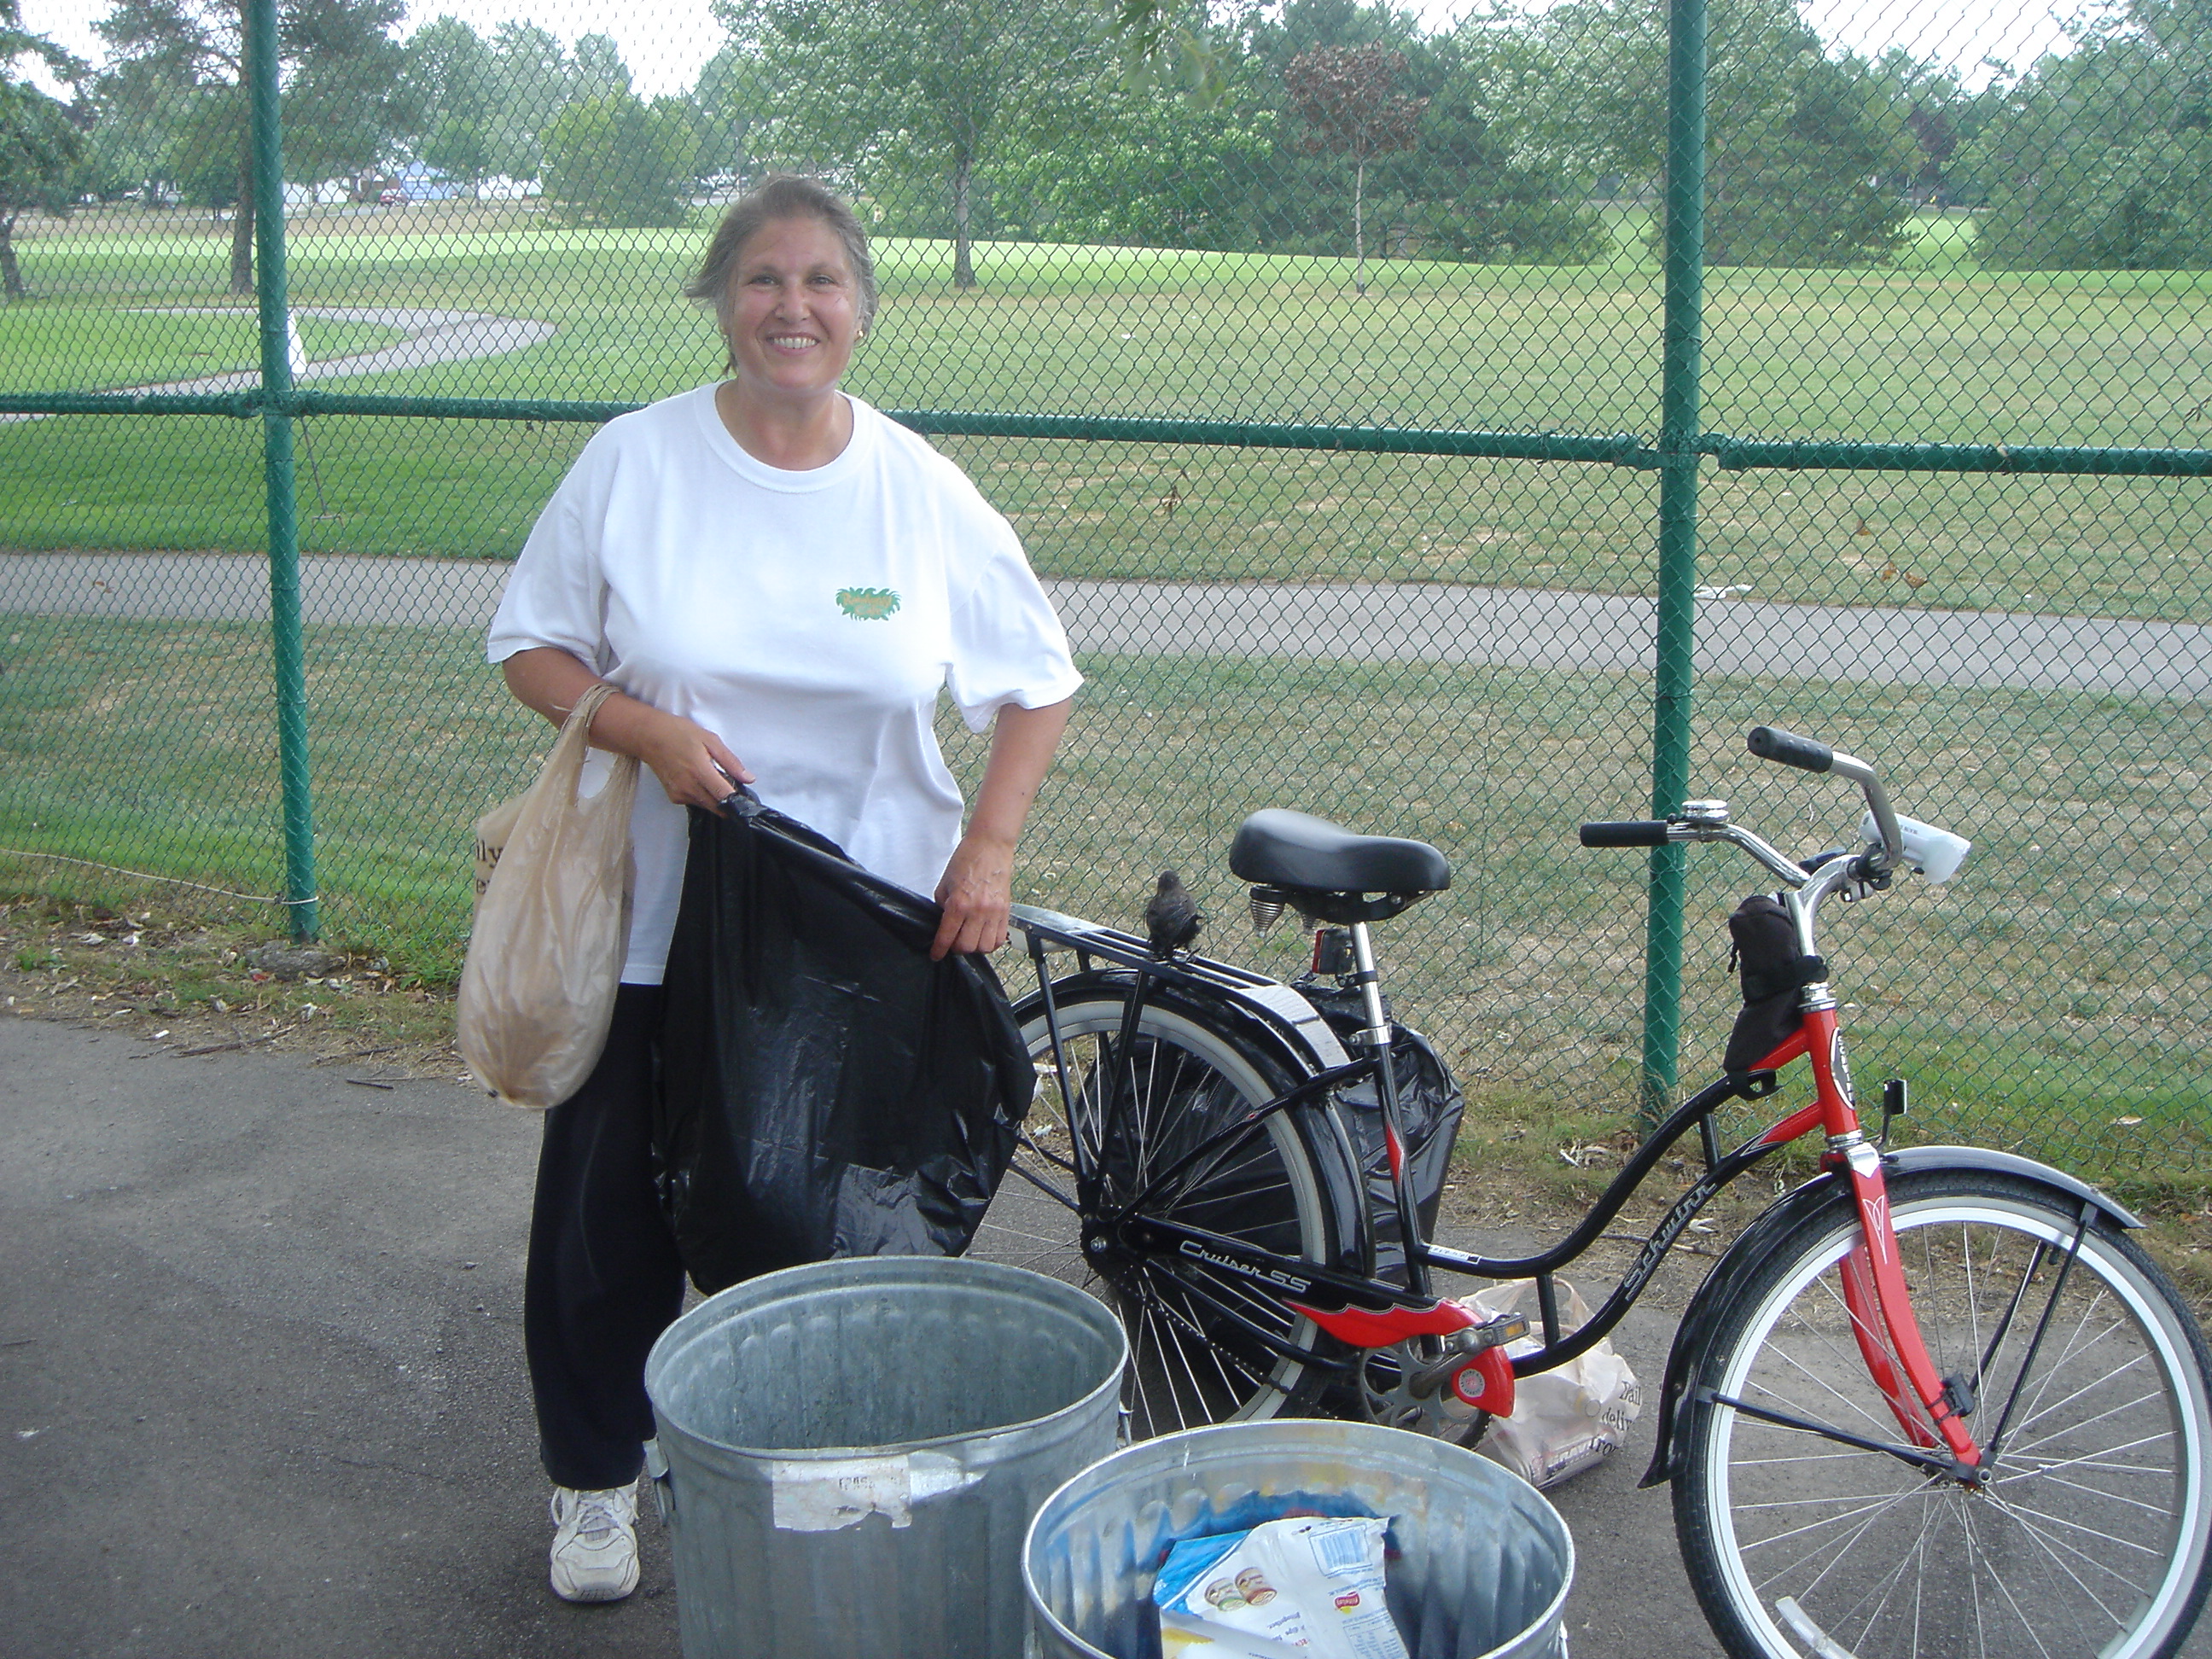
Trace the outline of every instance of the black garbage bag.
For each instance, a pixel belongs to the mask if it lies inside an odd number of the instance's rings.
[[[689,1273],[705,1293],[768,1271],[839,1255],[963,1253],[1005,1170],[1033,1091],[1034,1073],[1003,989],[988,959],[958,954],[933,963],[927,953],[941,916],[938,905],[860,868],[830,842],[786,816],[748,800],[730,817],[693,809],[683,896],[667,966],[660,1099],[655,1132],[661,1199]]]
[[[1394,1022],[1391,1060],[1405,1139],[1407,1178],[1425,1234],[1432,1231],[1464,1108],[1463,1092],[1433,1047],[1419,1032]],[[1364,1176],[1376,1229],[1376,1275],[1401,1284],[1404,1277],[1404,1243],[1399,1229],[1384,1135],[1379,1079],[1370,1078],[1337,1094],[1346,1130]],[[1366,1024],[1363,1000],[1358,989],[1302,979],[1295,988],[1313,1004],[1355,1059],[1364,1052],[1348,1040]]]

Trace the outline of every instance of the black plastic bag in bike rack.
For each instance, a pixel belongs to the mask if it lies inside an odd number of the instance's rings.
[[[1771,893],[1749,895],[1728,918],[1732,940],[1729,967],[1740,974],[1744,1005],[1738,1013],[1723,1055],[1723,1069],[1731,1075],[1742,1075],[1799,1029],[1803,1020],[1799,994],[1804,986],[1826,979],[1824,958],[1799,955],[1797,934],[1786,907]]]
[[[683,896],[669,959],[655,1145],[662,1201],[692,1280],[708,1293],[764,1272],[838,1255],[963,1253],[1005,1170],[1033,1091],[1034,1072],[999,980],[987,959],[964,954],[929,960],[939,907],[853,864],[835,844],[784,815],[750,802],[726,818],[694,808]]]
[[[1432,1231],[1464,1108],[1463,1092],[1428,1039],[1410,1028],[1394,1023],[1392,1061],[1406,1145],[1407,1180],[1425,1232]],[[1371,1078],[1337,1093],[1345,1125],[1365,1179],[1376,1234],[1376,1271],[1379,1277],[1402,1281],[1404,1258],[1383,1131],[1379,1079]],[[1363,999],[1358,989],[1302,980],[1295,988],[1315,1006],[1355,1058],[1363,1051],[1347,1040],[1366,1024]]]

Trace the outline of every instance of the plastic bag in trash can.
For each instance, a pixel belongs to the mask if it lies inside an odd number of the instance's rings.
[[[833,843],[789,817],[746,799],[730,817],[694,809],[681,905],[668,958],[656,1144],[663,1203],[688,1272],[706,1293],[764,1272],[840,1255],[962,1254],[1007,1165],[1035,1074],[999,980],[983,957],[928,957],[939,907],[853,864]]]

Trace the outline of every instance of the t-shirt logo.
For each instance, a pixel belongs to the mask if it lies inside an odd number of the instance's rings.
[[[848,617],[867,620],[889,618],[899,610],[902,599],[896,591],[885,588],[849,588],[839,591],[836,597],[840,608]]]

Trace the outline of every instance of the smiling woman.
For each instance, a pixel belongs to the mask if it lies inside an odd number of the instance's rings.
[[[702,965],[671,951],[680,909],[713,902],[685,884],[690,836],[741,787],[836,842],[867,871],[939,901],[930,958],[996,950],[1007,938],[1013,853],[1079,684],[1064,633],[1008,522],[927,442],[839,389],[877,300],[866,240],[848,206],[810,179],[771,178],[730,210],[687,294],[714,309],[730,377],[612,420],[592,440],[538,520],[506,587],[489,643],[514,696],[558,725],[595,684],[614,687],[592,720],[591,741],[644,763],[630,823],[635,890],[617,999],[602,1060],[579,1092],[549,1112],[533,1216],[525,1324],[545,1465],[557,1488],[551,1581],[569,1601],[615,1600],[636,1583],[632,1487],[653,1419],[641,1381],[647,1351],[681,1305],[684,1268],[654,1180],[661,1015],[697,993]],[[975,732],[992,731],[988,762],[970,815],[937,743],[934,712],[945,693]],[[811,1140],[781,1099],[754,1103],[755,1122]],[[826,1022],[793,1041],[835,1048]],[[748,1194],[775,1211],[790,1196],[781,1190]],[[801,998],[778,1020],[811,1021]]]

